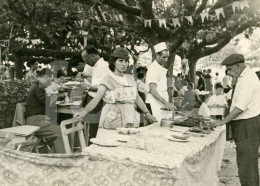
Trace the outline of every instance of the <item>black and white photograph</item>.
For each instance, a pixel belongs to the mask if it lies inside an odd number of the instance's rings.
[[[260,0],[0,0],[0,186],[260,186],[260,26]]]

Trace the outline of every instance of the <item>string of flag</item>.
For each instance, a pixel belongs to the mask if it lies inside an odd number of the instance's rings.
[[[199,16],[201,20],[202,23],[205,23],[206,20],[220,20],[222,16],[224,19],[226,16],[224,10],[226,7],[230,7],[231,5],[234,14],[238,12],[243,10],[245,8],[249,8],[249,4],[247,0],[242,0],[244,1],[239,1],[233,2],[230,6],[230,4],[221,8],[218,8],[212,11],[204,12],[200,13],[199,15],[191,16],[175,17],[167,19],[158,18],[156,19],[145,19],[141,17],[139,18],[143,21],[144,27],[152,27],[152,23],[157,23],[160,27],[164,27],[167,28],[167,24],[169,23],[174,27],[180,27],[183,19],[187,19],[186,20],[190,26],[194,24],[194,18]],[[102,17],[104,21],[114,20],[119,22],[123,22],[124,20],[123,15],[119,13],[119,14],[116,13],[106,14],[104,10],[103,12],[100,7],[99,7]],[[75,21],[75,24],[81,27],[90,20],[86,19],[88,20],[85,20]],[[94,19],[98,22],[102,22],[101,18],[100,18],[94,10],[91,10],[94,16],[93,19]],[[216,15],[211,15],[214,14]]]
[[[242,10],[246,7],[249,8],[249,3],[245,0],[243,1],[239,1],[233,2],[231,6],[232,6],[233,13],[235,14],[237,11]],[[166,19],[143,19],[144,25],[144,27],[151,27],[152,25],[152,21],[158,21],[159,26],[162,27],[167,27],[166,23]],[[217,20],[220,20],[222,15],[223,18],[225,18],[224,8],[229,6],[231,5],[227,5],[227,6],[220,8],[214,10],[214,12],[217,18]],[[170,19],[172,23],[171,25],[175,27],[180,27],[181,25],[181,23],[182,17],[176,17]],[[213,11],[208,11],[210,12],[206,12],[200,13],[201,21],[203,23],[206,21],[204,20],[209,20],[210,13],[213,12]],[[194,21],[194,20],[193,16],[184,16],[184,17],[187,21],[189,25],[193,25]]]

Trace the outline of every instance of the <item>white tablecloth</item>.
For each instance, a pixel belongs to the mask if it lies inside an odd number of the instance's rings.
[[[217,186],[218,180],[218,174],[221,164],[224,150],[225,140],[225,128],[223,127],[218,128],[211,134],[204,137],[190,137],[188,143],[182,143],[169,141],[168,138],[175,132],[171,131],[167,128],[162,128],[155,124],[151,126],[142,128],[142,132],[139,134],[131,136],[128,142],[117,147],[105,147],[94,145],[92,145],[84,150],[84,154],[97,158],[97,161],[102,161],[104,166],[112,162],[118,166],[127,169],[128,174],[124,175],[118,176],[116,181],[110,183],[109,185],[120,185],[127,180],[129,183],[133,183],[133,185],[157,185],[196,186]],[[99,129],[97,138],[104,139],[121,139],[123,136],[112,130]],[[184,131],[189,128],[175,126],[175,129]],[[137,173],[143,178],[138,181],[134,178]],[[107,170],[101,169],[102,172]]]

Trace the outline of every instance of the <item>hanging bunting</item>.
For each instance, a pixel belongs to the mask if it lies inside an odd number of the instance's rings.
[[[166,20],[164,19],[158,19],[159,23],[159,26],[162,27],[164,26],[166,29]]]
[[[225,16],[223,8],[219,8],[215,10],[215,12],[217,16],[218,20],[220,20],[220,13],[225,19]]]
[[[193,20],[192,16],[185,16],[185,17],[190,25],[193,25]]]
[[[202,13],[200,14],[201,18],[203,24],[205,20],[206,17],[208,21],[209,13],[207,12],[204,13]]]
[[[83,20],[80,20],[80,27],[84,26],[83,25]]]
[[[108,20],[106,14],[104,13],[102,13],[102,16],[105,21],[107,21]]]
[[[124,19],[123,21],[123,17],[120,13],[118,16],[120,21],[122,21],[123,23]]]
[[[174,27],[179,26],[180,28],[181,25],[178,18],[173,18],[172,20]]]
[[[238,9],[239,11],[240,7],[240,2],[234,2],[232,5],[232,9],[235,14],[236,9]]]
[[[98,21],[96,22],[100,22],[100,20],[98,16],[95,16],[95,19]]]
[[[144,27],[151,27],[151,24],[152,20],[144,20]]]
[[[243,1],[239,2],[239,3],[241,11],[242,10],[246,7],[249,8],[249,3],[246,1]]]

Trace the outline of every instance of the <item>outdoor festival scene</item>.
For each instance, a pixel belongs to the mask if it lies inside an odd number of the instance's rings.
[[[0,0],[0,186],[259,186],[260,147],[260,0]]]

